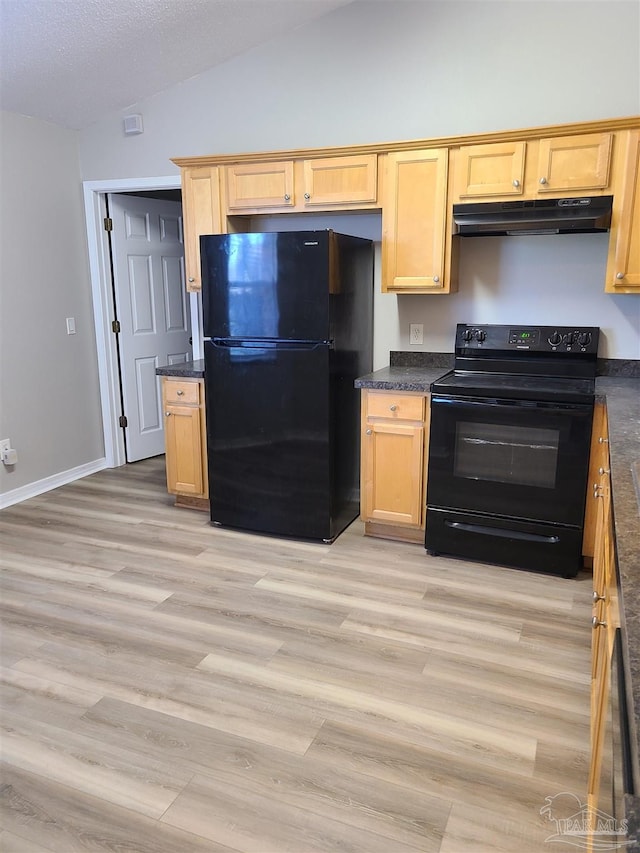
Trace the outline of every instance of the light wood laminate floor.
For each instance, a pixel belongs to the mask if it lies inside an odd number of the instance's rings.
[[[2,511],[2,826],[0,848],[5,853],[108,851],[135,853],[487,853],[538,853],[559,846],[545,842],[555,828],[540,812],[546,799],[564,791],[585,797],[588,759],[590,664],[590,578],[585,574],[573,580],[428,556],[422,547],[367,538],[357,521],[331,546],[257,536],[211,527],[204,512],[175,508],[166,492],[162,457],[94,475]]]

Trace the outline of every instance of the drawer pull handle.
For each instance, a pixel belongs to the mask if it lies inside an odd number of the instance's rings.
[[[599,620],[596,615],[592,619],[592,625],[593,629],[595,629],[599,627],[607,627],[607,622],[604,620]]]
[[[601,444],[605,443],[609,443],[609,441],[608,439],[601,436],[600,438],[599,436],[598,442]]]
[[[594,603],[596,603],[600,601],[604,601],[606,597],[603,595],[601,595],[595,590],[594,589],[592,599]]]

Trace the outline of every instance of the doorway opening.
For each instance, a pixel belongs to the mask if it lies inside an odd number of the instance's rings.
[[[109,236],[105,228],[105,220],[110,212],[108,196],[118,195],[124,198],[165,199],[176,202],[180,195],[180,179],[178,175],[167,177],[86,182],[83,185],[96,342],[106,463],[108,468],[123,465],[128,461],[124,429],[121,425],[124,376],[119,363],[118,336],[114,322],[122,320],[117,315],[117,300],[114,295]],[[199,313],[198,300],[194,294],[186,295],[183,289],[185,313],[193,338],[193,358],[200,357]],[[147,360],[138,371],[151,374],[151,363]],[[143,402],[139,407],[144,412],[145,407]],[[147,410],[152,411],[149,403]]]

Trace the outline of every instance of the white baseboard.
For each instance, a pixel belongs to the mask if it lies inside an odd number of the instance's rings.
[[[93,461],[42,479],[7,492],[0,495],[0,509],[5,508],[56,488],[63,485],[70,483],[106,468],[108,463],[104,457]]]

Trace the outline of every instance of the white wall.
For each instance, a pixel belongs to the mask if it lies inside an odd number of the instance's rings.
[[[103,453],[96,357],[76,133],[48,123],[2,111],[0,115],[0,344],[0,438],[9,438],[18,452],[18,464],[7,468],[0,463],[0,495],[16,491],[54,477],[61,481],[76,471],[99,468]],[[75,317],[76,335],[66,335],[66,317]]]
[[[144,135],[124,138],[121,114],[111,115],[81,134],[81,164],[84,179],[134,177],[176,173],[170,157],[363,143],[463,134],[615,117],[640,113],[640,5],[636,2],[564,0],[510,0],[423,2],[377,0],[352,4],[125,111],[144,114]],[[408,322],[424,323],[425,349],[451,351],[455,323],[483,319],[499,322],[586,323],[603,327],[602,357],[639,358],[640,299],[634,296],[606,296],[603,291],[606,237],[496,238],[481,243],[468,239],[462,247],[460,290],[455,296],[376,296],[375,366],[387,364],[389,350],[408,348]],[[336,222],[337,231],[349,227]]]

